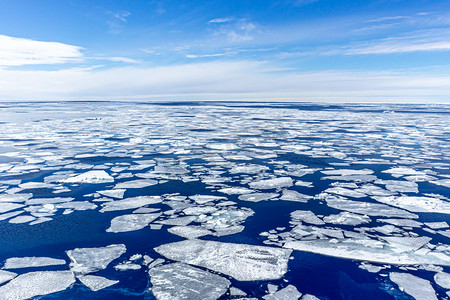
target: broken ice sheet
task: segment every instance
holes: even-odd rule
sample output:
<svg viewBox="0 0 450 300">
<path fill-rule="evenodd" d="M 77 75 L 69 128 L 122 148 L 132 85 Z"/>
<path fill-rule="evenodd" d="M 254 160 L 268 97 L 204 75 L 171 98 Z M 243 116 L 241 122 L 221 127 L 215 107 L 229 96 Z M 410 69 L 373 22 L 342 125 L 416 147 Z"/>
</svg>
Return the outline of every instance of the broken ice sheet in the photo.
<svg viewBox="0 0 450 300">
<path fill-rule="evenodd" d="M 114 211 L 122 210 L 135 209 L 146 205 L 159 203 L 162 202 L 161 197 L 157 196 L 136 196 L 138 197 L 126 198 L 126 199 L 107 202 L 102 205 L 104 207 L 99 211 L 101 212 Z"/>
<path fill-rule="evenodd" d="M 107 173 L 103 170 L 92 170 L 94 171 L 89 171 L 66 179 L 62 182 L 69 183 L 94 183 L 92 184 L 105 183 L 114 182 L 114 178 L 112 177 Z"/>
<path fill-rule="evenodd" d="M 170 259 L 202 267 L 231 276 L 240 281 L 249 281 L 279 279 L 286 273 L 288 260 L 292 250 L 271 247 L 228 243 L 200 240 L 186 240 L 184 241 L 167 244 L 156 247 L 155 250 L 162 255 Z"/>
<path fill-rule="evenodd" d="M 411 295 L 414 299 L 419 300 L 437 300 L 436 294 L 429 281 L 415 276 L 411 274 L 394 272 L 389 274 L 389 278 L 394 282 L 407 294 Z"/>
<path fill-rule="evenodd" d="M 11 257 L 13 258 L 8 258 L 5 262 L 3 268 L 6 269 L 17 269 L 22 268 L 39 267 L 46 266 L 61 265 L 65 265 L 66 261 L 62 259 L 58 259 L 47 257 Z"/>
<path fill-rule="evenodd" d="M 111 221 L 111 226 L 105 231 L 116 233 L 134 231 L 139 230 L 145 227 L 161 215 L 161 213 L 156 213 L 152 214 L 129 214 L 115 217 Z"/>
<path fill-rule="evenodd" d="M 37 296 L 46 295 L 65 290 L 75 282 L 74 274 L 70 271 L 40 271 L 36 272 L 33 272 L 22 274 L 11 280 L 11 281 L 0 287 L 0 299 L 8 300 L 15 299 L 28 299 Z"/>
<path fill-rule="evenodd" d="M 183 237 L 187 239 L 195 239 L 199 237 L 212 234 L 212 232 L 211 231 L 200 226 L 176 226 L 168 229 L 169 232 L 176 235 Z"/>
<path fill-rule="evenodd" d="M 135 180 L 123 182 L 119 183 L 115 185 L 114 189 L 136 189 L 143 188 L 151 186 L 158 184 L 158 181 L 154 180 L 144 179 L 138 179 L 140 180 Z"/>
<path fill-rule="evenodd" d="M 75 249 L 66 251 L 68 256 L 71 260 L 70 267 L 71 271 L 80 274 L 86 274 L 98 271 L 106 268 L 109 264 L 111 262 L 126 252 L 126 247 L 122 244 L 113 244 L 105 247 L 87 248 L 75 248 Z"/>
<path fill-rule="evenodd" d="M 376 200 L 382 203 L 401 208 L 408 210 L 412 212 L 424 212 L 437 213 L 450 214 L 450 202 L 436 198 L 419 196 L 407 196 L 403 195 L 398 197 L 394 196 L 386 197 L 372 197 Z"/>
<path fill-rule="evenodd" d="M 4 283 L 5 282 L 9 281 L 17 276 L 17 274 L 13 272 L 2 270 L 0 270 L 0 285 Z"/>
<path fill-rule="evenodd" d="M 84 276 L 79 276 L 78 279 L 87 287 L 93 291 L 97 291 L 108 287 L 118 283 L 120 281 L 116 280 L 111 280 L 101 276 L 89 275 L 82 275 Z"/>
<path fill-rule="evenodd" d="M 151 268 L 149 271 L 150 280 L 152 285 L 151 290 L 157 300 L 168 299 L 203 300 L 215 300 L 222 296 L 228 289 L 230 285 L 230 281 L 216 274 L 182 263 L 172 263 Z"/>
<path fill-rule="evenodd" d="M 254 189 L 273 189 L 280 188 L 289 187 L 293 185 L 293 181 L 292 178 L 288 177 L 277 177 L 279 178 L 267 179 L 249 183 L 249 186 Z"/>
<path fill-rule="evenodd" d="M 263 297 L 264 300 L 295 300 L 299 299 L 302 295 L 303 294 L 299 292 L 296 287 L 292 285 L 288 285 L 288 286 L 273 293 L 271 293 Z"/>
</svg>

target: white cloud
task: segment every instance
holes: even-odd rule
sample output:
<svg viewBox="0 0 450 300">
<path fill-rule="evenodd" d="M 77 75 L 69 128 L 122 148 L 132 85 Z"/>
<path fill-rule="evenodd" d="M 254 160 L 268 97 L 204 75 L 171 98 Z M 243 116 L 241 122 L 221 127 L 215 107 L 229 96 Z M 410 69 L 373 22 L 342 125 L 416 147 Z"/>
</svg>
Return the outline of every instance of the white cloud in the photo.
<svg viewBox="0 0 450 300">
<path fill-rule="evenodd" d="M 53 42 L 36 41 L 30 39 L 18 38 L 2 35 L 0 35 L 0 66 L 17 66 L 43 64 L 57 64 L 71 62 L 79 60 L 82 58 L 81 47 L 61 43 Z"/>
<path fill-rule="evenodd" d="M 402 53 L 411 52 L 434 51 L 450 51 L 450 42 L 446 41 L 404 41 L 392 40 L 394 41 L 387 40 L 371 45 L 355 47 L 351 49 L 346 50 L 345 54 L 349 55 L 360 54 L 385 54 Z"/>
<path fill-rule="evenodd" d="M 0 79 L 2 83 L 0 91 L 0 100 L 44 100 L 89 99 L 109 100 L 114 99 L 202 99 L 206 100 L 223 99 L 259 99 L 274 100 L 278 98 L 303 100 L 307 101 L 318 99 L 324 101 L 397 101 L 450 101 L 447 97 L 450 93 L 450 75 L 446 73 L 438 75 L 432 75 L 424 71 L 412 74 L 408 72 L 389 73 L 385 72 L 328 71 L 306 72 L 279 72 L 274 68 L 261 62 L 245 61 L 237 61 L 229 62 L 218 62 L 198 63 L 152 68 L 136 67 L 123 67 L 111 69 L 69 69 L 54 71 L 28 71 L 4 69 L 0 71 Z"/>
<path fill-rule="evenodd" d="M 211 20 L 207 23 L 225 23 L 230 22 L 233 20 L 230 18 L 216 18 Z"/>
</svg>

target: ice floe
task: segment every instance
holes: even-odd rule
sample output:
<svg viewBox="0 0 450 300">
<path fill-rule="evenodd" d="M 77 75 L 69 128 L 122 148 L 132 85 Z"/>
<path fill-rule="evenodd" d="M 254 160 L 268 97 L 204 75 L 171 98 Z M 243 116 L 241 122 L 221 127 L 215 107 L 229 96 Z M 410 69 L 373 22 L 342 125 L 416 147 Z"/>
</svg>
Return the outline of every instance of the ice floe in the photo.
<svg viewBox="0 0 450 300">
<path fill-rule="evenodd" d="M 195 239 L 199 237 L 212 234 L 212 232 L 211 231 L 200 226 L 176 226 L 168 229 L 169 232 L 176 235 L 189 239 Z"/>
<path fill-rule="evenodd" d="M 89 171 L 66 179 L 62 182 L 69 183 L 89 183 L 93 184 L 104 183 L 114 182 L 114 178 L 108 174 L 108 173 L 103 170 L 92 170 L 94 171 Z"/>
<path fill-rule="evenodd" d="M 122 210 L 135 209 L 146 205 L 159 203 L 162 202 L 161 197 L 157 196 L 136 196 L 138 197 L 125 198 L 127 199 L 113 201 L 104 203 L 102 209 L 99 211 L 102 212 L 115 211 Z"/>
<path fill-rule="evenodd" d="M 152 214 L 129 214 L 115 217 L 111 221 L 111 226 L 105 231 L 116 233 L 134 231 L 139 230 L 145 227 L 161 215 L 160 213 L 156 213 Z"/>
<path fill-rule="evenodd" d="M 126 247 L 122 244 L 113 244 L 105 247 L 85 248 L 74 248 L 76 249 L 65 251 L 71 260 L 70 267 L 71 271 L 80 274 L 86 274 L 98 271 L 104 269 L 114 260 L 119 257 L 126 252 Z"/>
<path fill-rule="evenodd" d="M 288 177 L 277 177 L 279 178 L 267 179 L 249 183 L 249 186 L 254 189 L 273 189 L 280 188 L 289 187 L 293 185 L 293 181 L 292 178 Z"/>
<path fill-rule="evenodd" d="M 418 196 L 400 196 L 398 197 L 392 196 L 388 197 L 374 197 L 377 201 L 414 212 L 428 212 L 435 213 L 450 214 L 450 201 L 445 201 L 437 198 Z"/>
<path fill-rule="evenodd" d="M 82 283 L 87 287 L 93 291 L 98 291 L 118 283 L 120 281 L 116 280 L 111 280 L 101 276 L 91 275 L 85 275 L 77 277 L 80 281 Z"/>
<path fill-rule="evenodd" d="M 394 282 L 407 294 L 408 294 L 417 300 L 437 300 L 436 294 L 429 281 L 423 279 L 418 277 L 411 274 L 393 272 L 389 274 L 389 278 Z"/>
<path fill-rule="evenodd" d="M 13 272 L 2 270 L 0 270 L 0 285 L 4 283 L 5 282 L 9 281 L 17 276 L 17 274 Z"/>
<path fill-rule="evenodd" d="M 150 280 L 152 285 L 151 290 L 157 300 L 168 299 L 205 300 L 213 300 L 217 299 L 226 293 L 230 285 L 230 281 L 216 274 L 211 273 L 192 266 L 181 263 L 173 263 L 154 267 L 149 270 Z"/>
<path fill-rule="evenodd" d="M 269 294 L 265 296 L 263 296 L 263 299 L 268 300 L 295 300 L 300 299 L 301 295 L 303 294 L 299 292 L 296 287 L 292 285 L 289 285 L 284 288 Z"/>
<path fill-rule="evenodd" d="M 225 243 L 212 241 L 198 240 L 187 240 L 163 245 L 155 248 L 156 251 L 167 258 L 197 266 L 204 267 L 211 270 L 228 275 L 240 281 L 248 281 L 278 279 L 282 277 L 287 271 L 287 264 L 291 251 L 287 249 L 241 244 Z"/>
<path fill-rule="evenodd" d="M 66 261 L 63 259 L 58 259 L 47 257 L 11 257 L 13 258 L 8 258 L 5 262 L 3 268 L 6 269 L 15 269 L 24 268 L 39 267 L 46 266 L 61 265 L 65 265 Z"/>
<path fill-rule="evenodd" d="M 0 299 L 9 300 L 29 299 L 33 297 L 46 295 L 65 290 L 75 282 L 74 274 L 70 271 L 38 271 L 23 274 L 18 276 L 2 286 L 0 286 Z"/>
</svg>

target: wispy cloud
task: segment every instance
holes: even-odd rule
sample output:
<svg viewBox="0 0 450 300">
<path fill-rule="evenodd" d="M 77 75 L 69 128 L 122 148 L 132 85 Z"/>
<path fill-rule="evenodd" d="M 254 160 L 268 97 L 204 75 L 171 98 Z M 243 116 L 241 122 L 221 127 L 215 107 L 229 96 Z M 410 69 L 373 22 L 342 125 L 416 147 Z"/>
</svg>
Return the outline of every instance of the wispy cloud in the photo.
<svg viewBox="0 0 450 300">
<path fill-rule="evenodd" d="M 61 43 L 53 42 L 37 41 L 29 39 L 12 37 L 3 35 L 0 35 L 0 66 L 18 66 L 27 65 L 50 64 L 58 64 L 70 62 L 79 61 L 83 56 L 81 47 Z"/>
<path fill-rule="evenodd" d="M 207 23 L 224 23 L 231 22 L 232 20 L 232 18 L 216 18 L 211 20 Z"/>
<path fill-rule="evenodd" d="M 110 33 L 114 33 L 115 34 L 120 33 L 122 32 L 124 23 L 127 23 L 127 18 L 132 14 L 128 11 L 118 11 L 114 12 L 109 10 L 105 10 L 105 13 L 110 17 L 107 21 L 107 23 L 110 28 Z"/>
<path fill-rule="evenodd" d="M 434 51 L 450 51 L 450 41 L 429 42 L 425 41 L 415 41 L 411 42 L 405 41 L 401 42 L 395 41 L 385 41 L 378 44 L 356 47 L 355 48 L 346 50 L 345 54 L 349 55 L 374 54 L 387 54 L 402 53 L 411 52 Z"/>
</svg>

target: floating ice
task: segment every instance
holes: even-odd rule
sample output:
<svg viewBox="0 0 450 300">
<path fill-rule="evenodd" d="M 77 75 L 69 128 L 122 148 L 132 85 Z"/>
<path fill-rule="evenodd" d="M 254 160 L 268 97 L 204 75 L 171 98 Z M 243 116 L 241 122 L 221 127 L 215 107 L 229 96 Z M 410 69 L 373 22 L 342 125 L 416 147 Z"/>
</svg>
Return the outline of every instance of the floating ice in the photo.
<svg viewBox="0 0 450 300">
<path fill-rule="evenodd" d="M 247 174 L 257 174 L 263 171 L 265 171 L 269 169 L 267 166 L 252 164 L 248 164 L 250 165 L 245 165 L 235 166 L 233 167 L 228 171 L 232 174 L 236 174 L 240 173 Z"/>
<path fill-rule="evenodd" d="M 422 279 L 411 274 L 403 273 L 398 273 L 394 272 L 389 274 L 389 278 L 399 286 L 400 288 L 417 300 L 437 300 L 436 294 L 431 285 L 429 281 Z"/>
<path fill-rule="evenodd" d="M 0 285 L 4 283 L 5 282 L 9 281 L 17 276 L 17 274 L 13 272 L 2 270 L 0 270 Z"/>
<path fill-rule="evenodd" d="M 440 286 L 446 289 L 450 289 L 450 274 L 442 272 L 438 272 L 440 273 L 436 273 L 434 277 L 434 281 Z"/>
<path fill-rule="evenodd" d="M 292 212 L 290 215 L 293 220 L 298 221 L 296 220 L 302 221 L 306 223 L 317 225 L 321 225 L 325 224 L 322 220 L 317 217 L 313 212 L 309 211 L 295 210 L 297 211 Z"/>
<path fill-rule="evenodd" d="M 78 211 L 85 210 L 92 210 L 97 208 L 97 205 L 94 204 L 87 201 L 72 201 L 74 202 L 69 202 L 56 205 L 56 208 L 61 209 L 67 209 L 80 210 Z"/>
<path fill-rule="evenodd" d="M 5 269 L 15 269 L 24 268 L 37 267 L 57 265 L 65 265 L 66 261 L 62 259 L 58 259 L 47 257 L 14 257 L 12 258 L 8 258 L 5 262 L 4 266 L 2 267 Z"/>
<path fill-rule="evenodd" d="M 111 220 L 111 226 L 105 231 L 114 233 L 134 231 L 139 230 L 145 227 L 161 215 L 161 213 L 155 213 L 153 214 L 129 214 L 116 217 Z"/>
<path fill-rule="evenodd" d="M 288 285 L 288 286 L 282 289 L 270 294 L 263 296 L 263 299 L 268 300 L 295 300 L 299 299 L 302 295 L 303 294 L 299 292 L 296 287 L 292 285 Z"/>
<path fill-rule="evenodd" d="M 9 211 L 24 207 L 26 205 L 15 203 L 0 203 L 0 213 L 2 213 L 9 212 Z"/>
<path fill-rule="evenodd" d="M 203 204 L 214 201 L 221 200 L 227 200 L 227 198 L 222 196 L 206 195 L 196 195 L 188 197 L 193 200 L 197 203 L 199 204 Z"/>
<path fill-rule="evenodd" d="M 199 226 L 176 226 L 168 229 L 169 232 L 173 234 L 181 236 L 187 239 L 195 239 L 199 237 L 212 234 L 213 233 L 209 230 Z"/>
<path fill-rule="evenodd" d="M 89 275 L 85 275 L 83 276 L 79 276 L 78 279 L 87 287 L 93 291 L 97 291 L 108 287 L 118 283 L 120 281 L 116 280 L 111 280 L 101 276 Z"/>
<path fill-rule="evenodd" d="M 124 262 L 126 263 L 117 264 L 119 265 L 114 266 L 115 269 L 121 271 L 133 270 L 137 270 L 141 269 L 142 266 L 141 265 L 129 262 Z"/>
<path fill-rule="evenodd" d="M 422 224 L 423 223 L 412 220 L 406 219 L 378 219 L 377 221 L 386 223 L 398 226 L 405 227 L 415 227 L 417 228 L 422 226 Z"/>
<path fill-rule="evenodd" d="M 104 196 L 115 198 L 122 199 L 126 190 L 127 189 L 114 189 L 110 190 L 106 190 L 98 191 L 96 192 Z"/>
<path fill-rule="evenodd" d="M 37 296 L 46 295 L 65 290 L 75 282 L 75 278 L 72 272 L 68 271 L 39 271 L 37 272 L 31 272 L 20 275 L 13 279 L 8 283 L 0 287 L 0 299 L 9 300 L 16 299 L 14 300 L 27 299 Z"/>
<path fill-rule="evenodd" d="M 157 196 L 139 196 L 137 197 L 127 198 L 123 200 L 118 200 L 104 203 L 103 208 L 99 211 L 102 212 L 113 211 L 133 209 L 141 207 L 146 205 L 159 203 L 162 202 L 161 197 Z"/>
<path fill-rule="evenodd" d="M 218 190 L 218 192 L 219 192 L 230 195 L 239 194 L 239 195 L 244 194 L 248 194 L 253 192 L 255 191 L 244 187 L 230 187 L 228 188 L 223 188 Z"/>
<path fill-rule="evenodd" d="M 437 213 L 450 214 L 450 202 L 442 200 L 437 198 L 414 196 L 401 196 L 399 197 L 392 196 L 388 197 L 372 197 L 380 202 L 401 208 L 414 212 L 424 212 Z"/>
<path fill-rule="evenodd" d="M 89 248 L 74 248 L 76 249 L 65 251 L 71 260 L 70 267 L 72 272 L 86 274 L 98 271 L 106 268 L 108 264 L 126 252 L 126 247 L 122 244 L 113 244 L 105 247 Z"/>
<path fill-rule="evenodd" d="M 261 246 L 241 244 L 224 243 L 212 241 L 196 240 L 184 240 L 186 241 L 177 242 L 163 245 L 155 248 L 158 253 L 170 259 L 202 267 L 231 276 L 240 281 L 268 280 L 281 278 L 287 270 L 287 263 L 291 253 L 291 250 Z"/>
<path fill-rule="evenodd" d="M 222 296 L 228 289 L 230 282 L 226 279 L 218 275 L 181 263 L 174 263 L 155 267 L 149 270 L 150 279 L 152 286 L 151 290 L 156 298 L 157 300 L 168 299 L 204 300 L 215 300 Z"/>
<path fill-rule="evenodd" d="M 157 221 L 156 223 L 167 225 L 173 225 L 184 226 L 189 224 L 198 218 L 194 216 L 186 216 L 184 217 L 180 217 L 169 219 Z"/>
<path fill-rule="evenodd" d="M 7 222 L 14 224 L 27 223 L 35 220 L 36 218 L 32 216 L 18 216 L 16 217 L 11 219 Z"/>
<path fill-rule="evenodd" d="M 356 226 L 365 223 L 369 223 L 371 220 L 371 218 L 365 215 L 362 215 L 349 212 L 341 212 L 341 213 L 334 215 L 330 215 L 323 218 L 324 222 L 333 224 L 348 225 Z"/>
<path fill-rule="evenodd" d="M 93 183 L 91 184 L 103 183 L 114 182 L 114 178 L 112 177 L 107 173 L 103 170 L 92 170 L 94 171 L 89 171 L 78 175 L 76 176 L 65 179 L 63 182 L 68 183 Z"/>
<path fill-rule="evenodd" d="M 71 197 L 55 197 L 51 198 L 34 198 L 27 200 L 26 199 L 26 204 L 29 205 L 39 205 L 52 204 L 68 202 L 69 202 L 75 199 Z"/>
<path fill-rule="evenodd" d="M 135 180 L 123 182 L 119 183 L 115 185 L 114 189 L 124 189 L 137 188 L 135 189 L 148 187 L 154 185 L 155 185 L 159 182 L 155 180 L 143 179 L 139 179 L 141 180 Z"/>
<path fill-rule="evenodd" d="M 313 198 L 313 197 L 308 195 L 302 194 L 296 191 L 292 190 L 283 190 L 282 197 L 281 195 L 280 200 L 291 201 L 306 203 L 307 203 L 309 199 Z"/>
<path fill-rule="evenodd" d="M 251 193 L 253 194 L 248 194 L 240 195 L 238 198 L 243 201 L 255 202 L 266 201 L 275 198 L 279 196 L 279 194 L 275 193 Z"/>
<path fill-rule="evenodd" d="M 381 172 L 385 173 L 389 173 L 395 176 L 414 175 L 423 175 L 423 173 L 407 167 L 394 167 L 389 169 Z"/>
<path fill-rule="evenodd" d="M 33 196 L 33 194 L 29 193 L 23 193 L 19 194 L 0 194 L 0 202 L 23 202 L 27 200 Z"/>
<path fill-rule="evenodd" d="M 252 182 L 248 185 L 252 188 L 257 189 L 271 189 L 289 187 L 293 185 L 293 181 L 292 178 L 288 177 L 281 177 L 277 178 L 262 180 L 256 182 Z"/>
<path fill-rule="evenodd" d="M 329 193 L 336 194 L 349 197 L 358 198 L 366 197 L 367 196 L 363 193 L 353 190 L 348 189 L 341 187 L 332 187 L 334 188 L 329 188 L 324 191 L 324 192 Z"/>
<path fill-rule="evenodd" d="M 425 225 L 433 229 L 444 229 L 449 227 L 448 223 L 444 221 L 440 222 L 424 222 Z"/>
<path fill-rule="evenodd" d="M 354 169 L 338 169 L 336 170 L 322 170 L 321 173 L 328 175 L 338 175 L 342 176 L 355 175 L 370 175 L 374 173 L 375 172 L 369 169 L 358 169 L 360 170 Z"/>
<path fill-rule="evenodd" d="M 395 237 L 397 240 L 388 240 L 392 237 L 385 237 L 386 241 L 380 241 L 367 238 L 357 238 L 335 239 L 330 240 L 326 239 L 303 241 L 294 241 L 286 242 L 283 247 L 296 250 L 310 252 L 330 256 L 356 260 L 398 265 L 432 264 L 450 266 L 450 256 L 444 253 L 423 249 L 419 249 L 425 240 L 418 238 L 415 242 L 414 238 L 406 237 Z"/>
</svg>

